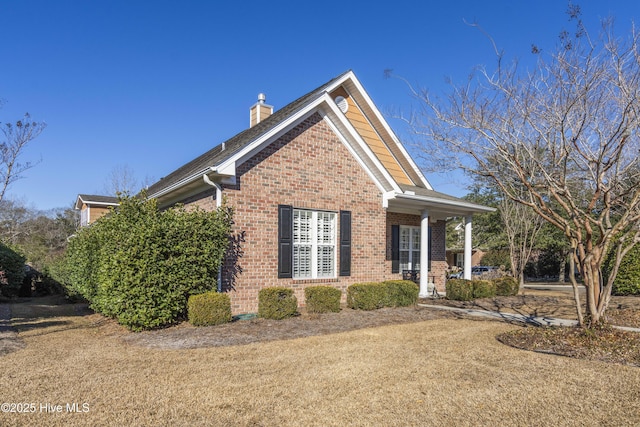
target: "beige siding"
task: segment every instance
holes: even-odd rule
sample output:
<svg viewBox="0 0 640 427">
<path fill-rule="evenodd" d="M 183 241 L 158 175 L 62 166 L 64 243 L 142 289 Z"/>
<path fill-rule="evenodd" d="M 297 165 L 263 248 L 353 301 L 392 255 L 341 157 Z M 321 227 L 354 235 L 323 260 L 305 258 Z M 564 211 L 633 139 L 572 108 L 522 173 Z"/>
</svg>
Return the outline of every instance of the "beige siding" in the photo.
<svg viewBox="0 0 640 427">
<path fill-rule="evenodd" d="M 348 101 L 348 109 L 345 115 L 349 121 L 374 153 L 378 159 L 397 183 L 410 185 L 414 184 L 402 168 L 397 160 L 361 111 L 345 90 L 342 87 L 335 90 L 331 95 L 332 99 L 338 96 L 342 96 Z"/>
<path fill-rule="evenodd" d="M 100 207 L 92 206 L 91 208 L 90 206 L 90 211 L 89 224 L 93 223 L 94 222 L 98 219 L 105 215 L 109 212 L 109 208 L 107 207 Z"/>
</svg>

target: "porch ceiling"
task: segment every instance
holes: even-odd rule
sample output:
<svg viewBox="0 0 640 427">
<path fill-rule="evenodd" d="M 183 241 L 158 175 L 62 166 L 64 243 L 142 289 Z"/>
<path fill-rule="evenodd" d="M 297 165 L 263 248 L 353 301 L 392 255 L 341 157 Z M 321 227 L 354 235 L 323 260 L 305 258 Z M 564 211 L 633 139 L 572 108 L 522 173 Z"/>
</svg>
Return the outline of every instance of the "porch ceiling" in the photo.
<svg viewBox="0 0 640 427">
<path fill-rule="evenodd" d="M 492 212 L 496 209 L 485 206 L 469 202 L 469 201 L 424 188 L 412 186 L 401 185 L 402 193 L 389 193 L 387 197 L 388 211 L 393 212 L 407 213 L 419 215 L 422 211 L 427 210 L 430 217 L 434 220 L 444 219 L 453 216 L 467 216 L 479 213 Z"/>
</svg>

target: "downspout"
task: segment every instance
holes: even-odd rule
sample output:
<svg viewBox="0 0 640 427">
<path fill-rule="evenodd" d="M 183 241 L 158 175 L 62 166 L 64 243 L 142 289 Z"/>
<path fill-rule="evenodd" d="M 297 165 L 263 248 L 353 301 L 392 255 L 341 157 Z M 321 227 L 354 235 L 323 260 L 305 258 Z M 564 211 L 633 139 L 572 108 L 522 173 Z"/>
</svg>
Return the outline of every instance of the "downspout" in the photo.
<svg viewBox="0 0 640 427">
<path fill-rule="evenodd" d="M 222 190 L 221 186 L 217 183 L 211 180 L 207 174 L 203 174 L 203 179 L 205 183 L 216 188 L 216 208 L 220 208 L 222 205 Z M 222 292 L 222 262 L 218 269 L 217 288 L 217 292 Z"/>
</svg>

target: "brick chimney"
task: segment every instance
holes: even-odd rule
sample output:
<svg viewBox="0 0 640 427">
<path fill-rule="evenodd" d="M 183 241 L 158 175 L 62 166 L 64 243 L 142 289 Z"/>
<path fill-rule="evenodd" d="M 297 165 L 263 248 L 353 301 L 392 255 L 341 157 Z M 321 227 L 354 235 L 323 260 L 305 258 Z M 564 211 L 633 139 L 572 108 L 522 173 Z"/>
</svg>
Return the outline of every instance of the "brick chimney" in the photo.
<svg viewBox="0 0 640 427">
<path fill-rule="evenodd" d="M 258 102 L 251 107 L 250 112 L 250 128 L 269 117 L 273 112 L 273 106 L 265 104 L 266 96 L 261 92 L 258 96 Z"/>
</svg>

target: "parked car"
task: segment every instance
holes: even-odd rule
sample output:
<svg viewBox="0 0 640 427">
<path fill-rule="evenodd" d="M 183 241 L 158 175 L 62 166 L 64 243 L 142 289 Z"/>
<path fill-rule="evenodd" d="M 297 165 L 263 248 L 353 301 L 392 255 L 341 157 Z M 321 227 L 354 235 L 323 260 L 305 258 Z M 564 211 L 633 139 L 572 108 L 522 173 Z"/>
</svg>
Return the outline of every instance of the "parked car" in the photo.
<svg viewBox="0 0 640 427">
<path fill-rule="evenodd" d="M 498 269 L 498 267 L 486 266 L 473 266 L 472 269 L 471 274 L 474 276 L 479 276 L 488 273 L 496 272 Z"/>
<path fill-rule="evenodd" d="M 459 279 L 463 278 L 464 273 L 463 270 L 458 271 L 453 273 L 450 273 L 448 276 L 449 279 Z"/>
</svg>

